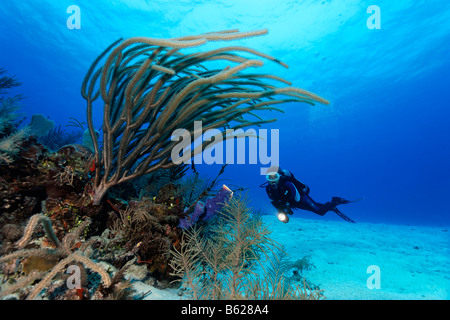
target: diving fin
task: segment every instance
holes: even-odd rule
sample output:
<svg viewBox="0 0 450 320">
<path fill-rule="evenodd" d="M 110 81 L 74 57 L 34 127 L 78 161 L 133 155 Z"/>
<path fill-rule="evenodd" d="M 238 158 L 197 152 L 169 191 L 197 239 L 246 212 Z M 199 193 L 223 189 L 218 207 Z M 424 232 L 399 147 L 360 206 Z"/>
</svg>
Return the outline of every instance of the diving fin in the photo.
<svg viewBox="0 0 450 320">
<path fill-rule="evenodd" d="M 344 220 L 351 223 L 356 223 L 356 222 L 341 212 L 336 208 L 331 211 L 333 211 L 340 217 Z"/>
<path fill-rule="evenodd" d="M 336 203 L 338 205 L 351 203 L 360 201 L 364 199 L 364 197 L 358 198 L 354 200 L 349 200 L 339 197 L 332 197 L 332 202 Z"/>
<path fill-rule="evenodd" d="M 357 202 L 365 199 L 365 197 L 361 197 L 353 200 L 349 200 L 349 203 Z"/>
</svg>

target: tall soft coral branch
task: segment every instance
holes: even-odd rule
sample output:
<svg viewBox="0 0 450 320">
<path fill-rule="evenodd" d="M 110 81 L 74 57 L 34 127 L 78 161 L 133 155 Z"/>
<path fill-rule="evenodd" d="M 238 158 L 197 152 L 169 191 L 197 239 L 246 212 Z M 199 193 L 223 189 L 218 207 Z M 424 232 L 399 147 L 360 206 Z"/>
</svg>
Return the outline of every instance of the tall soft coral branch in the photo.
<svg viewBox="0 0 450 320">
<path fill-rule="evenodd" d="M 96 170 L 93 185 L 93 203 L 98 204 L 109 188 L 115 185 L 162 168 L 167 168 L 178 165 L 171 160 L 171 151 L 176 143 L 171 140 L 172 132 L 179 127 L 193 133 L 194 121 L 203 121 L 202 133 L 210 128 L 221 129 L 225 138 L 225 128 L 233 129 L 264 124 L 276 119 L 264 120 L 252 113 L 257 110 L 278 110 L 273 105 L 286 102 L 329 103 L 324 99 L 305 90 L 289 86 L 280 88 L 276 85 L 280 83 L 291 85 L 288 81 L 275 76 L 262 74 L 249 74 L 246 69 L 264 66 L 262 59 L 272 61 L 286 67 L 284 63 L 270 56 L 249 48 L 238 46 L 225 47 L 204 52 L 182 53 L 180 49 L 197 47 L 211 41 L 226 41 L 247 38 L 267 34 L 267 29 L 249 32 L 240 32 L 236 29 L 171 39 L 162 39 L 138 37 L 117 41 L 110 46 L 94 61 L 82 84 L 82 95 L 87 101 L 87 111 L 88 127 L 94 142 Z M 95 133 L 92 115 L 93 104 L 100 96 L 103 101 L 103 149 L 101 150 Z M 212 70 L 205 67 L 203 63 L 214 60 L 224 61 L 238 65 Z M 192 156 L 202 151 L 213 142 L 206 141 L 193 152 Z M 245 114 L 258 117 L 258 121 L 250 121 L 244 118 Z M 244 53 L 253 57 L 247 58 L 237 53 Z M 104 66 L 98 66 L 105 57 Z"/>
</svg>

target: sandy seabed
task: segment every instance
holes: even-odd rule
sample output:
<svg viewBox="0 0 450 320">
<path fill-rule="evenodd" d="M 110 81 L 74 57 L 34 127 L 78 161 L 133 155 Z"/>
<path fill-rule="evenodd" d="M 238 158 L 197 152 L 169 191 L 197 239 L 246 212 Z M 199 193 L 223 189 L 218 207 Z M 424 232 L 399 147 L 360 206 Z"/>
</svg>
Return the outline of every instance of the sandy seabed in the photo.
<svg viewBox="0 0 450 320">
<path fill-rule="evenodd" d="M 294 215 L 287 224 L 279 222 L 275 216 L 263 216 L 263 220 L 272 232 L 271 238 L 283 245 L 289 260 L 293 262 L 308 256 L 313 267 L 302 272 L 310 284 L 318 285 L 328 300 L 448 300 L 450 296 L 450 235 L 447 227 L 435 227 L 366 223 L 351 224 L 344 221 L 335 221 L 298 218 Z M 133 286 L 140 292 L 152 291 L 145 300 L 174 300 L 185 299 L 188 297 L 179 297 L 175 289 L 161 290 L 136 281 Z M 377 271 L 379 288 L 369 288 L 370 284 L 375 285 L 377 280 L 373 277 Z M 374 272 L 374 268 L 367 270 L 371 265 L 379 269 Z"/>
<path fill-rule="evenodd" d="M 324 295 L 329 299 L 362 300 L 371 300 L 450 299 L 450 235 L 447 227 L 436 227 L 362 223 L 353 224 L 342 221 L 316 220 L 292 217 L 287 224 L 278 222 L 275 216 L 264 216 L 264 221 L 271 226 L 273 239 L 284 245 L 290 259 L 294 261 L 310 255 L 313 267 L 303 273 L 306 279 L 324 290 Z M 379 270 L 379 288 L 368 289 L 376 283 L 375 274 Z"/>
<path fill-rule="evenodd" d="M 376 223 L 349 223 L 344 221 L 323 219 L 307 219 L 293 215 L 288 223 L 282 223 L 273 215 L 262 216 L 263 221 L 271 231 L 271 238 L 284 246 L 288 261 L 292 263 L 307 257 L 312 266 L 302 272 L 308 283 L 321 288 L 327 300 L 450 300 L 450 238 L 449 227 L 440 227 L 409 225 L 400 225 Z M 146 294 L 144 300 L 179 300 L 190 299 L 187 295 L 179 296 L 177 289 L 159 289 L 136 279 L 131 281 L 138 294 Z M 369 288 L 377 282 L 375 276 L 378 270 L 379 288 Z"/>
</svg>

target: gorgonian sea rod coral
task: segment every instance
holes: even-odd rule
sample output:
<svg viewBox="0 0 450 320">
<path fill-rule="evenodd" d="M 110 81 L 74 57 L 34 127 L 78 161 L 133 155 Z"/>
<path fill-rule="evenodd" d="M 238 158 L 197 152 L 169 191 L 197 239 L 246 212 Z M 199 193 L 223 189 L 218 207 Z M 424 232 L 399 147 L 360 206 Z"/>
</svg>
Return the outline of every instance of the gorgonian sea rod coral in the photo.
<svg viewBox="0 0 450 320">
<path fill-rule="evenodd" d="M 263 60 L 269 60 L 286 67 L 284 63 L 270 56 L 243 46 L 226 46 L 202 52 L 193 52 L 192 48 L 200 46 L 212 41 L 228 41 L 263 35 L 268 31 L 240 32 L 236 29 L 177 38 L 165 39 L 138 37 L 115 41 L 94 62 L 87 73 L 82 85 L 82 95 L 87 101 L 87 119 L 95 150 L 95 174 L 92 191 L 93 203 L 97 205 L 110 187 L 162 168 L 167 168 L 178 165 L 171 160 L 171 151 L 176 142 L 171 140 L 172 132 L 177 128 L 186 129 L 194 135 L 194 121 L 202 121 L 202 133 L 211 128 L 222 130 L 225 139 L 225 129 L 235 129 L 267 123 L 276 119 L 265 120 L 252 112 L 259 110 L 279 110 L 274 105 L 286 102 L 329 103 L 322 98 L 305 90 L 291 86 L 289 82 L 277 76 L 249 72 L 249 68 L 263 66 Z M 100 97 L 103 101 L 102 150 L 95 132 L 92 113 L 94 101 Z M 213 142 L 207 141 L 192 151 L 192 157 L 201 152 Z M 211 70 L 204 65 L 213 60 L 217 66 L 225 62 L 227 66 Z M 248 119 L 248 115 L 256 118 Z"/>
</svg>

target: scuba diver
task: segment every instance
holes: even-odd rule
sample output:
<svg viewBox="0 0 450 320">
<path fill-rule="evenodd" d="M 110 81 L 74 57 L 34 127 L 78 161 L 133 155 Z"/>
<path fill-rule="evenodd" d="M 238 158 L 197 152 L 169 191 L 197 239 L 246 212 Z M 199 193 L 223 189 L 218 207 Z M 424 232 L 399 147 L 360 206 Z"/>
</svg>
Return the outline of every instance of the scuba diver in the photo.
<svg viewBox="0 0 450 320">
<path fill-rule="evenodd" d="M 338 197 L 332 197 L 332 200 L 323 204 L 315 202 L 309 195 L 310 189 L 308 186 L 297 180 L 291 172 L 287 170 L 281 170 L 279 167 L 274 170 L 271 168 L 267 171 L 266 178 L 268 181 L 259 187 L 265 187 L 272 204 L 278 211 L 278 219 L 283 222 L 287 223 L 289 221 L 288 214 L 293 214 L 292 209 L 301 209 L 311 211 L 319 215 L 323 216 L 329 211 L 333 211 L 340 217 L 346 221 L 352 223 L 356 222 L 345 215 L 336 208 L 339 205 L 354 202 L 361 199 L 351 201 Z"/>
</svg>

